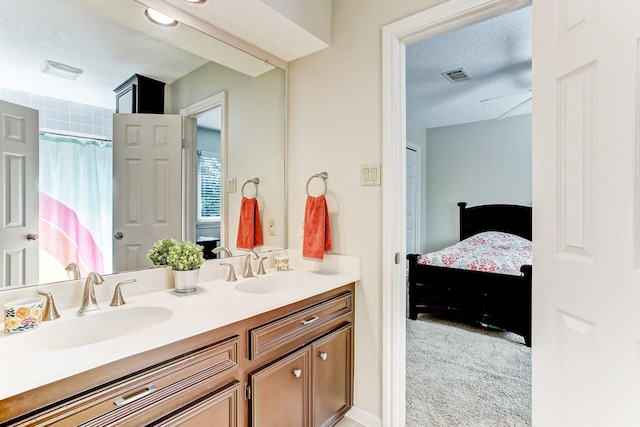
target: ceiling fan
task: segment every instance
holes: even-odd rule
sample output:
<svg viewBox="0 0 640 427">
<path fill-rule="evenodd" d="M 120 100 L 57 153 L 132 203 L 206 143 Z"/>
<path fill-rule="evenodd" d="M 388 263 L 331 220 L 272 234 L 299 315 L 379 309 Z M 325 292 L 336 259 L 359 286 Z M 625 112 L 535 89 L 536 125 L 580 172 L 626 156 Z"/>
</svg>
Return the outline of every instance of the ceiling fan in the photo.
<svg viewBox="0 0 640 427">
<path fill-rule="evenodd" d="M 479 102 L 484 102 L 502 98 L 509 97 L 525 93 L 530 93 L 529 97 L 510 108 L 495 119 L 495 120 L 499 120 L 503 118 L 516 109 L 525 104 L 531 102 L 532 98 L 532 90 L 530 89 L 525 91 L 508 94 L 489 98 L 484 99 Z"/>
</svg>

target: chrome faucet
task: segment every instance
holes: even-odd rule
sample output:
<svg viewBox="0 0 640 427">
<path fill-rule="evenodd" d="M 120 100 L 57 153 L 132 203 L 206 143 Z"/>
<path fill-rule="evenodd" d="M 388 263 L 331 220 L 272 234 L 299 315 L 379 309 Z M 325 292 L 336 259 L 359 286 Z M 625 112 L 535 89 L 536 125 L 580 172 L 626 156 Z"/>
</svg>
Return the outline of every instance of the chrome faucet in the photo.
<svg viewBox="0 0 640 427">
<path fill-rule="evenodd" d="M 94 285 L 101 285 L 104 281 L 103 277 L 97 272 L 90 272 L 87 277 L 85 283 L 81 305 L 78 311 L 81 313 L 97 310 L 99 309 L 96 299 Z"/>
<path fill-rule="evenodd" d="M 73 276 L 73 279 L 78 279 L 81 277 L 79 268 L 77 264 L 73 262 L 70 262 L 65 268 L 66 272 L 71 272 Z"/>
<path fill-rule="evenodd" d="M 242 276 L 244 278 L 254 277 L 254 276 L 251 265 L 251 258 L 253 255 L 253 258 L 257 260 L 261 258 L 260 257 L 254 250 L 251 250 L 250 252 L 246 254 L 244 268 Z"/>
<path fill-rule="evenodd" d="M 225 254 L 225 257 L 231 257 L 233 256 L 230 250 L 225 247 L 221 246 L 213 249 L 212 252 L 215 254 L 222 252 Z"/>
</svg>

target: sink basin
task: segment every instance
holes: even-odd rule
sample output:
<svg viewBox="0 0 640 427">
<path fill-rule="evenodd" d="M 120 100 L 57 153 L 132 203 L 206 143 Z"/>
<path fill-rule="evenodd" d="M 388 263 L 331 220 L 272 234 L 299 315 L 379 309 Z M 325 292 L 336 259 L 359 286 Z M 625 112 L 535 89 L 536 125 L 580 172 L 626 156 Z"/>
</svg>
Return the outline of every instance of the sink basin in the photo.
<svg viewBox="0 0 640 427">
<path fill-rule="evenodd" d="M 104 341 L 139 331 L 161 323 L 169 319 L 174 313 L 168 308 L 148 306 L 150 307 L 137 307 L 127 308 L 111 311 L 102 311 L 90 313 L 64 322 L 40 328 L 37 332 L 37 338 L 34 342 L 34 347 L 41 350 L 58 350 L 82 346 Z M 36 338 L 35 334 L 31 337 Z"/>
<path fill-rule="evenodd" d="M 269 293 L 285 292 L 295 288 L 296 287 L 301 286 L 300 278 L 281 275 L 276 276 L 268 276 L 252 278 L 238 284 L 233 287 L 238 291 L 246 293 L 262 294 Z"/>
</svg>

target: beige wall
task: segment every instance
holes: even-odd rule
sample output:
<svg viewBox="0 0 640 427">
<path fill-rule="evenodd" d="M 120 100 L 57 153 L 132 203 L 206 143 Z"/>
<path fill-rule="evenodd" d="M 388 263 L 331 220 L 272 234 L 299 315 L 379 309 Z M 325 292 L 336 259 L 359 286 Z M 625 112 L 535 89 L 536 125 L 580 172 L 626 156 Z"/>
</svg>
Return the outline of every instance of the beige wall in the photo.
<svg viewBox="0 0 640 427">
<path fill-rule="evenodd" d="M 285 190 L 284 162 L 285 84 L 284 72 L 277 68 L 256 77 L 251 77 L 214 63 L 208 63 L 171 84 L 170 91 L 169 113 L 177 114 L 182 109 L 223 91 L 227 92 L 227 127 L 228 149 L 225 165 L 228 178 L 237 178 L 237 191 L 228 194 L 227 205 L 224 211 L 228 215 L 226 235 L 227 241 L 221 244 L 231 249 L 234 255 L 238 254 L 235 248 L 243 183 L 248 179 L 260 177 L 259 200 L 264 242 L 264 247 L 282 248 L 285 244 L 284 232 L 286 199 Z M 277 236 L 271 236 L 265 231 L 268 219 L 276 220 Z M 248 185 L 246 191 L 250 198 L 255 192 L 253 185 Z"/>
<path fill-rule="evenodd" d="M 383 26 L 443 2 L 436 0 L 335 0 L 333 6 L 331 47 L 293 62 L 289 65 L 288 164 L 288 209 L 289 227 L 288 244 L 290 248 L 302 248 L 301 231 L 306 196 L 305 185 L 310 176 L 321 171 L 328 171 L 328 203 L 330 212 L 334 253 L 362 257 L 362 281 L 357 293 L 355 403 L 357 407 L 377 417 L 381 417 L 382 366 L 381 311 L 381 246 L 382 236 L 381 211 L 382 187 L 360 187 L 359 170 L 361 164 L 381 161 L 381 95 L 381 31 Z"/>
</svg>

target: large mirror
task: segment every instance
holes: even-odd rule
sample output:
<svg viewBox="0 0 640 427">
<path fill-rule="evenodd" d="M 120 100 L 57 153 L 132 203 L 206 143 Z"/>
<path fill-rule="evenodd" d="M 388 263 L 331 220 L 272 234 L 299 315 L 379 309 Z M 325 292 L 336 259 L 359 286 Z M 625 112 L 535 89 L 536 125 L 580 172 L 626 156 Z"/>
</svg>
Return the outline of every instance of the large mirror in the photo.
<svg viewBox="0 0 640 427">
<path fill-rule="evenodd" d="M 77 0 L 7 0 L 0 21 L 0 54 L 4 60 L 0 72 L 0 100 L 37 110 L 39 114 L 39 161 L 36 177 L 38 191 L 36 225 L 32 219 L 19 237 L 37 247 L 37 266 L 30 263 L 22 276 L 8 273 L 7 263 L 14 262 L 3 247 L 2 281 L 0 289 L 70 279 L 74 273 L 67 265 L 73 262 L 78 265 L 82 278 L 87 271 L 94 270 L 107 274 L 132 268 L 150 268 L 139 260 L 131 264 L 114 266 L 114 220 L 121 212 L 114 212 L 113 194 L 120 194 L 122 182 L 112 176 L 118 143 L 113 137 L 116 88 L 136 74 L 164 83 L 164 116 L 179 115 L 185 118 L 179 136 L 183 141 L 179 169 L 164 178 L 181 183 L 179 195 L 155 194 L 167 204 L 180 207 L 180 220 L 164 232 L 154 231 L 154 238 L 169 237 L 202 242 L 209 252 L 214 246 L 225 246 L 235 256 L 247 253 L 236 246 L 242 198 L 257 196 L 263 241 L 254 250 L 261 252 L 286 248 L 285 175 L 285 71 L 182 23 L 172 28 L 156 26 L 144 17 L 146 6 L 134 0 L 113 0 L 108 2 Z M 73 80 L 41 72 L 46 60 L 81 69 L 82 73 Z M 88 154 L 76 161 L 74 147 L 87 148 Z M 161 185 L 140 190 L 139 194 L 157 192 Z M 78 201 L 82 192 L 94 197 L 87 201 Z M 82 245 L 92 247 L 81 255 L 77 253 Z M 15 210 L 3 200 L 3 211 Z M 38 240 L 27 240 L 27 234 L 40 236 Z M 138 252 L 145 254 L 149 248 L 141 247 Z M 139 182 L 151 181 L 149 176 Z"/>
</svg>

